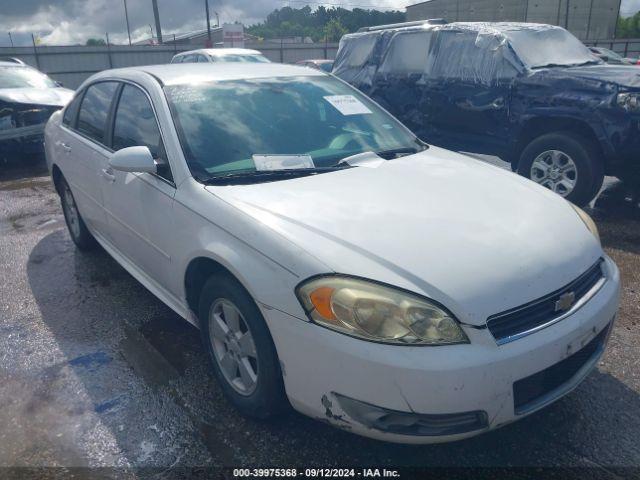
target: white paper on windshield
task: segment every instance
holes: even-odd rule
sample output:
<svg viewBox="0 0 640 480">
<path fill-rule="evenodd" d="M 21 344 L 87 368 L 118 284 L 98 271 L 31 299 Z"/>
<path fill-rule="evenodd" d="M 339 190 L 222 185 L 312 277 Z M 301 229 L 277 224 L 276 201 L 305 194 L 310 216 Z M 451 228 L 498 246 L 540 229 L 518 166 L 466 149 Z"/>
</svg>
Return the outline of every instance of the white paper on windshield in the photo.
<svg viewBox="0 0 640 480">
<path fill-rule="evenodd" d="M 253 155 L 252 158 L 257 171 L 265 171 L 282 170 L 302 168 L 315 168 L 315 165 L 311 156 L 307 155 Z"/>
<path fill-rule="evenodd" d="M 365 105 L 352 95 L 336 95 L 332 96 L 325 96 L 324 99 L 328 102 L 345 116 L 350 115 L 369 114 L 373 113 Z"/>
</svg>

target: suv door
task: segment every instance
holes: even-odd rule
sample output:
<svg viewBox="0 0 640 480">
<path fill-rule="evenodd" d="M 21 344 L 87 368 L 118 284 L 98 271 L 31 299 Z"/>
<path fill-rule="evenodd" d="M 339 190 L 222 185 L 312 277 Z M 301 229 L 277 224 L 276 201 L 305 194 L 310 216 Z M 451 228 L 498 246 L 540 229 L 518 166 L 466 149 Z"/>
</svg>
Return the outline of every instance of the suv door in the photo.
<svg viewBox="0 0 640 480">
<path fill-rule="evenodd" d="M 433 32 L 427 30 L 398 32 L 391 39 L 377 71 L 370 96 L 400 120 L 420 138 L 426 138 L 428 133 L 426 128 L 429 124 L 429 117 L 428 98 L 424 84 L 424 79 L 427 69 L 427 60 Z"/>
<path fill-rule="evenodd" d="M 519 71 L 507 58 L 509 45 L 489 36 L 481 38 L 477 32 L 470 31 L 440 30 L 435 36 L 429 60 L 429 79 L 425 88 L 429 97 L 430 113 L 430 142 L 457 150 L 499 155 L 507 149 L 509 133 L 509 106 L 513 82 Z"/>
<path fill-rule="evenodd" d="M 111 181 L 103 182 L 102 189 L 110 236 L 119 252 L 126 257 L 153 280 L 165 289 L 169 287 L 171 253 L 170 249 L 173 225 L 171 213 L 176 189 L 166 155 L 160 129 L 149 98 L 141 88 L 132 84 L 124 83 L 119 93 L 116 105 L 113 111 L 111 145 L 114 152 L 126 147 L 135 146 L 148 146 L 158 165 L 158 174 L 140 173 L 132 173 L 110 170 L 112 177 Z"/>
<path fill-rule="evenodd" d="M 93 233 L 104 234 L 106 230 L 106 219 L 101 191 L 102 170 L 110 153 L 105 144 L 105 136 L 107 120 L 117 86 L 117 82 L 101 82 L 90 85 L 78 98 L 77 118 L 74 111 L 76 105 L 72 103 L 65 112 L 60 142 L 55 147 L 59 155 L 63 155 L 62 168 L 66 179 L 70 186 L 81 214 L 83 218 Z"/>
</svg>

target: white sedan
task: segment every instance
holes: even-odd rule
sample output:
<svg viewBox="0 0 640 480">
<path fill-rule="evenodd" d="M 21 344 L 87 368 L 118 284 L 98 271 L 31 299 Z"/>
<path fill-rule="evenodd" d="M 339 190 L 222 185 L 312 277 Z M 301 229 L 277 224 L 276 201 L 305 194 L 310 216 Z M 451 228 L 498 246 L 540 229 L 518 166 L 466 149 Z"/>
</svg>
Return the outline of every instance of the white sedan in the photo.
<svg viewBox="0 0 640 480">
<path fill-rule="evenodd" d="M 618 309 L 619 272 L 602 250 L 595 225 L 586 214 L 557 195 L 521 177 L 455 153 L 424 144 L 378 105 L 343 82 L 318 70 L 273 64 L 205 64 L 150 66 L 105 71 L 86 80 L 64 112 L 54 114 L 46 128 L 47 159 L 73 241 L 83 250 L 100 243 L 121 265 L 177 313 L 200 328 L 212 361 L 213 371 L 226 395 L 244 414 L 264 418 L 278 413 L 290 403 L 296 410 L 358 434 L 394 442 L 425 443 L 449 441 L 472 436 L 524 417 L 570 392 L 594 368 L 604 349 Z"/>
<path fill-rule="evenodd" d="M 188 51 L 177 54 L 173 57 L 170 63 L 198 63 L 221 62 L 262 63 L 269 63 L 270 61 L 259 51 L 250 49 L 238 48 L 207 48 Z"/>
</svg>

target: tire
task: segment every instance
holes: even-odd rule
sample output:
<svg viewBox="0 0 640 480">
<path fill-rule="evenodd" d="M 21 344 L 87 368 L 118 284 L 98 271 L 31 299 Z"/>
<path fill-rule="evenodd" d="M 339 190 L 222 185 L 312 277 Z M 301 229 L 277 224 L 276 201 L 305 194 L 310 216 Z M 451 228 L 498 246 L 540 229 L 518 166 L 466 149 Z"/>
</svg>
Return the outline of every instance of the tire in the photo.
<svg viewBox="0 0 640 480">
<path fill-rule="evenodd" d="M 534 139 L 525 147 L 520 156 L 517 172 L 521 175 L 554 191 L 573 203 L 580 206 L 586 205 L 598 194 L 604 179 L 604 167 L 598 147 L 588 138 L 569 132 L 557 132 L 542 135 Z M 542 161 L 550 166 L 558 164 L 564 169 L 564 173 L 555 170 L 546 175 L 564 176 L 561 181 L 545 176 L 542 169 L 532 169 L 534 162 L 540 166 Z M 572 179 L 574 186 L 569 190 L 565 185 L 569 185 Z M 575 168 L 566 160 L 572 162 Z M 571 178 L 573 171 L 575 176 Z"/>
<path fill-rule="evenodd" d="M 260 419 L 266 419 L 282 413 L 288 406 L 279 362 L 273 341 L 263 316 L 248 292 L 230 275 L 217 275 L 210 278 L 203 287 L 199 303 L 199 315 L 202 339 L 209 356 L 215 376 L 226 396 L 241 413 L 247 416 Z M 241 358 L 250 348 L 241 348 L 247 346 L 229 326 L 233 323 L 227 309 L 231 306 L 236 309 L 240 316 L 240 331 L 244 331 L 243 338 L 249 333 L 253 341 L 255 357 L 248 356 Z M 241 362 L 245 367 L 245 374 L 247 365 L 258 375 L 252 388 L 239 388 L 247 383 L 241 371 Z M 217 321 L 216 314 L 220 316 L 232 333 L 221 343 L 220 338 L 224 334 L 215 326 Z M 235 356 L 236 367 L 234 374 L 229 374 L 235 367 L 229 367 L 230 363 L 220 359 L 226 356 Z M 240 376 L 232 382 L 229 377 Z M 224 372 L 222 364 L 228 365 Z M 228 353 L 222 355 L 223 350 Z"/>
<path fill-rule="evenodd" d="M 84 251 L 95 250 L 98 244 L 95 239 L 88 229 L 77 208 L 73 194 L 65 178 L 61 176 L 56 187 L 60 196 L 63 213 L 69 234 L 78 249 Z"/>
</svg>

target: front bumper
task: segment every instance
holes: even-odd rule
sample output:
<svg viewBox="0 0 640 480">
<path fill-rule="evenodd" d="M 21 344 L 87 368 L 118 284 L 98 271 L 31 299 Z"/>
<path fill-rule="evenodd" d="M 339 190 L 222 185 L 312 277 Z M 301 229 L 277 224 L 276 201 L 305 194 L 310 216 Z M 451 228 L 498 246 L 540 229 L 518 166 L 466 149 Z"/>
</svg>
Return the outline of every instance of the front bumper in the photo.
<svg viewBox="0 0 640 480">
<path fill-rule="evenodd" d="M 292 406 L 301 412 L 355 433 L 382 440 L 405 443 L 438 443 L 466 438 L 517 420 L 551 403 L 575 388 L 597 364 L 608 336 L 603 334 L 602 348 L 597 349 L 568 380 L 529 408 L 516 412 L 514 401 L 514 383 L 548 368 L 574 355 L 610 326 L 618 308 L 619 273 L 614 263 L 606 257 L 605 266 L 607 281 L 594 297 L 571 316 L 524 338 L 499 346 L 487 329 L 464 327 L 471 344 L 430 347 L 396 346 L 372 343 L 349 337 L 292 317 L 277 310 L 264 308 L 263 312 L 271 331 L 281 363 L 286 391 Z M 427 429 L 421 434 L 405 434 L 382 430 L 381 424 L 363 421 L 363 417 L 351 408 L 341 406 L 342 397 L 391 411 L 391 415 L 421 415 L 425 418 L 448 419 L 451 415 L 484 412 L 487 422 L 477 428 L 459 433 L 444 430 L 439 434 Z"/>
</svg>

